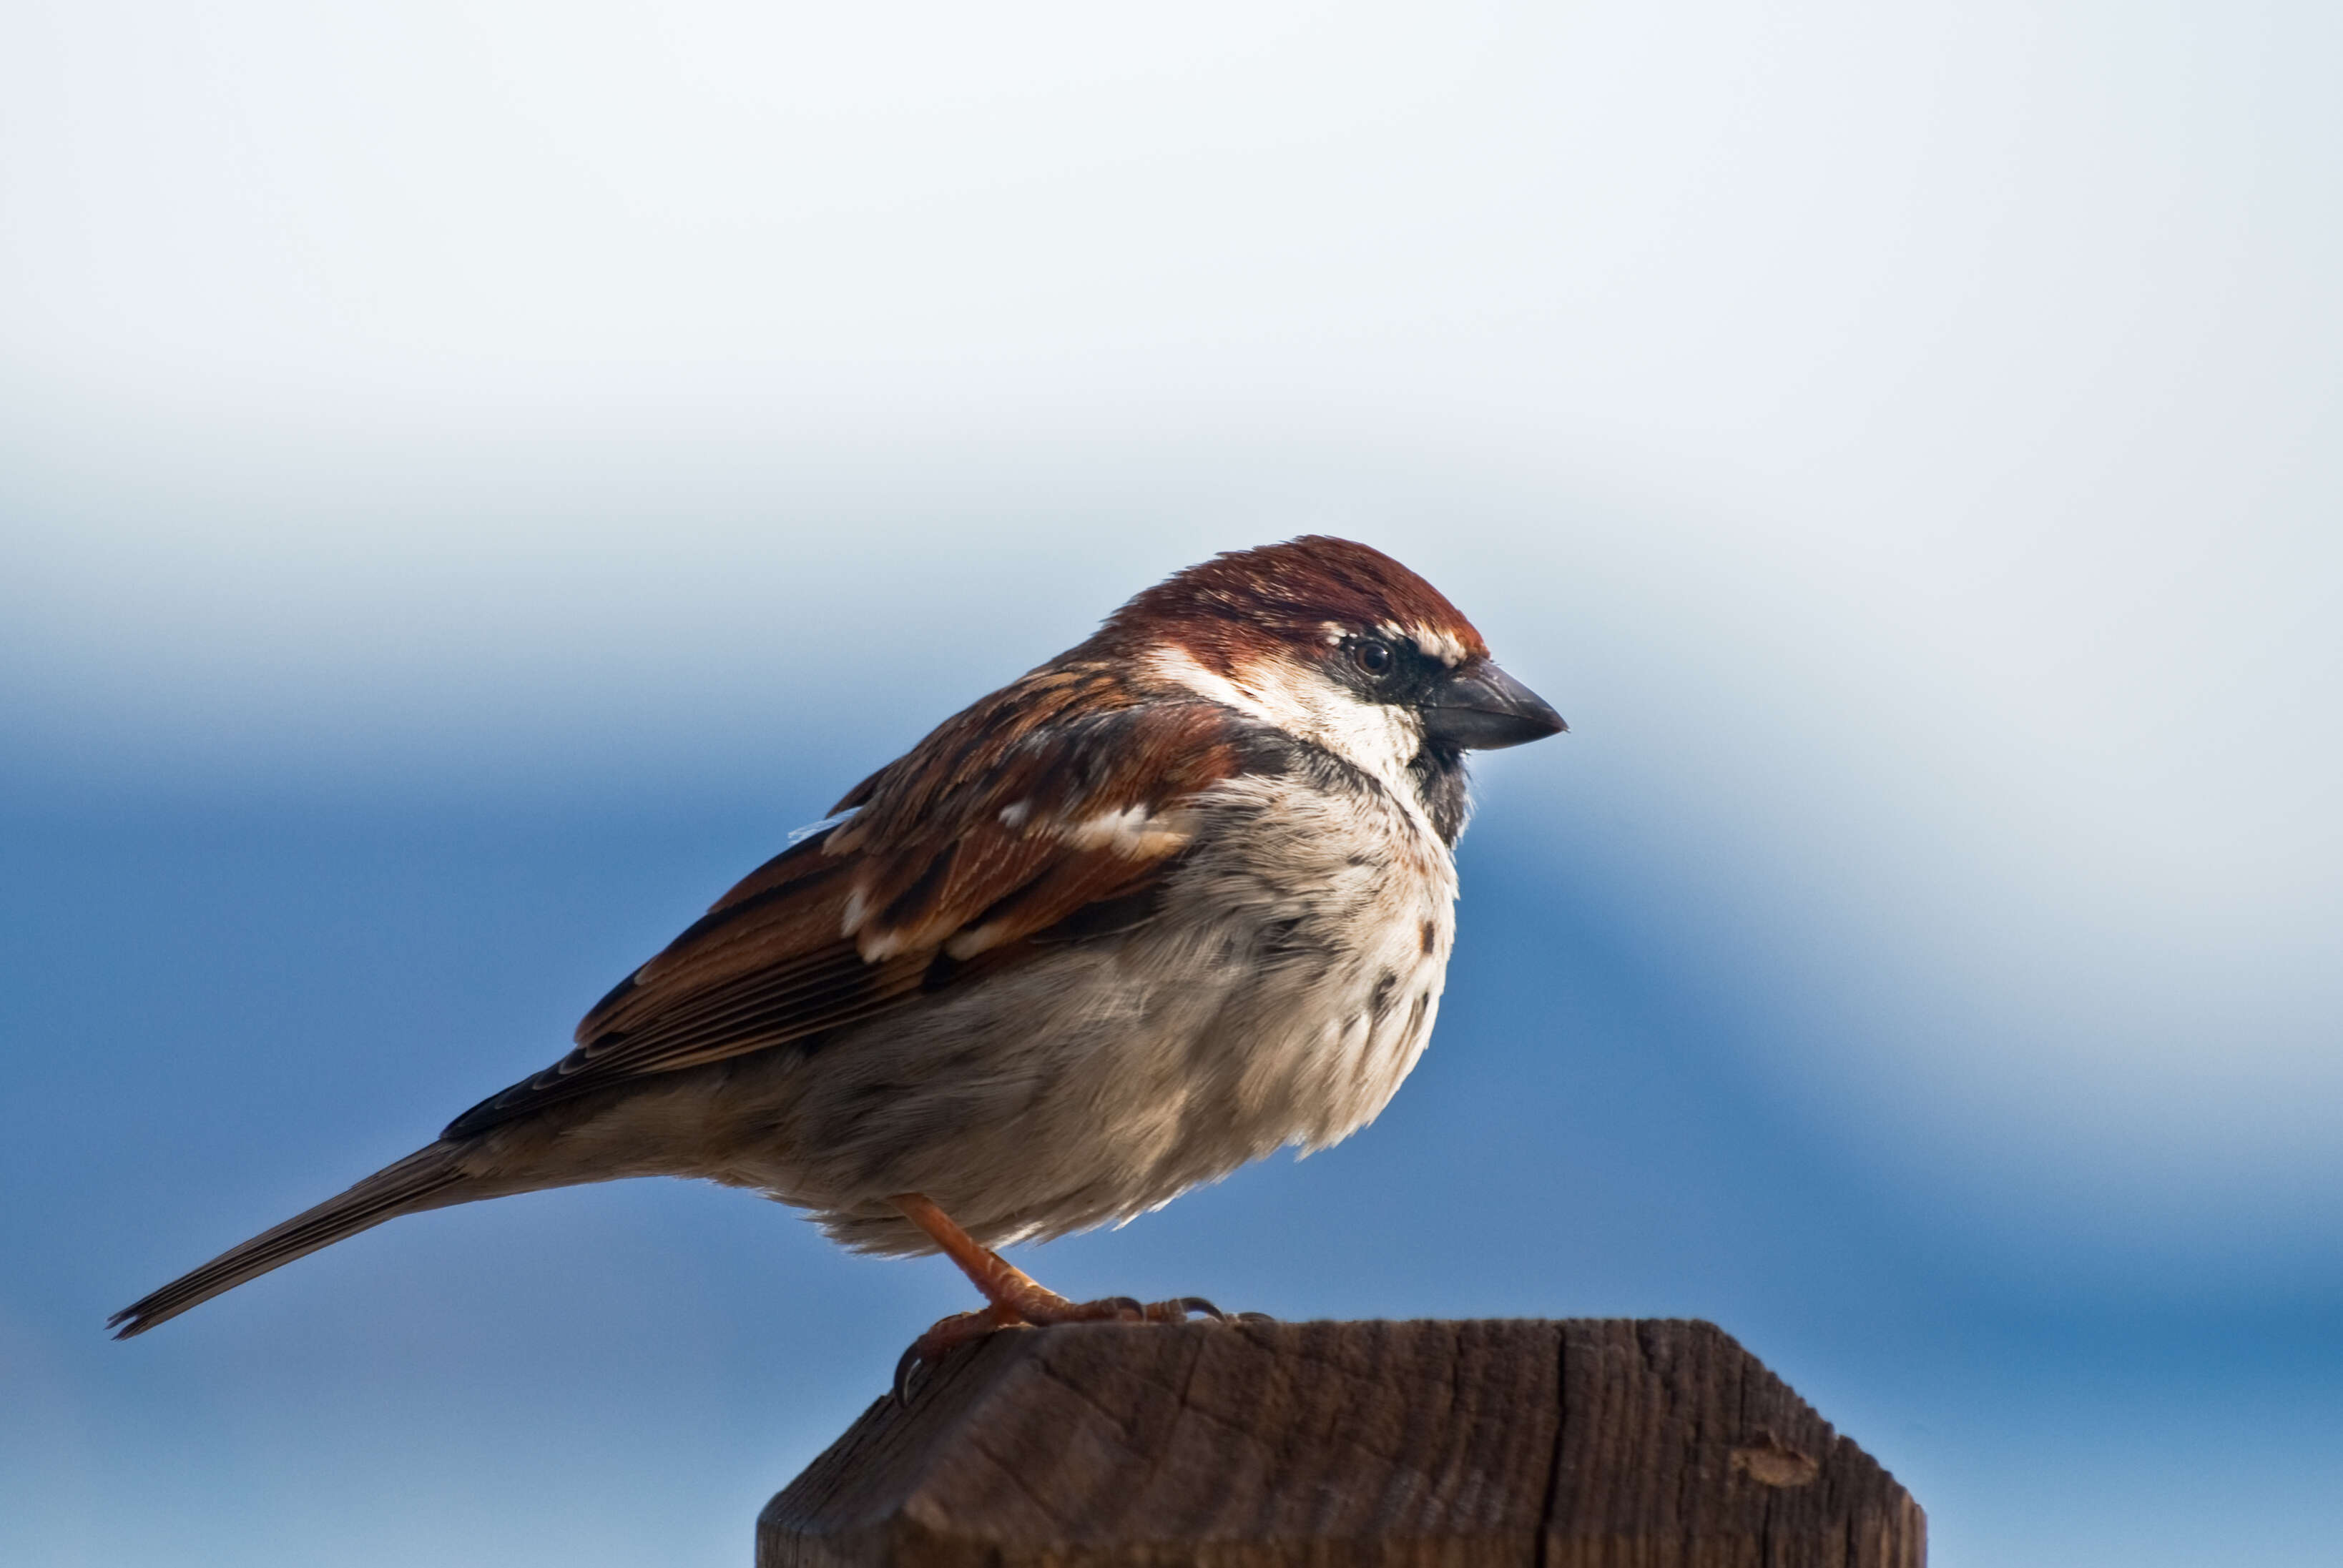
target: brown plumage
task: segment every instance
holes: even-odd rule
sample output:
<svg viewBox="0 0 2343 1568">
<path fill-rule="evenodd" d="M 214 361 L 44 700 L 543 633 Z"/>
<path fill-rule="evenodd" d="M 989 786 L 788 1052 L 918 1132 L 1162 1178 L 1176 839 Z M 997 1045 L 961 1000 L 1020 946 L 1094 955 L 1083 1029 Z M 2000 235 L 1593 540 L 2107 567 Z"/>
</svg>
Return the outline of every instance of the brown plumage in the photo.
<svg viewBox="0 0 2343 1568">
<path fill-rule="evenodd" d="M 1423 1048 L 1445 963 L 1453 883 L 1448 847 L 1463 822 L 1463 749 L 1530 739 L 1561 727 L 1548 709 L 1491 666 L 1481 637 L 1430 584 L 1367 547 L 1315 537 L 1214 558 L 1135 597 L 1087 641 L 957 715 L 841 799 L 832 822 L 755 870 L 587 1014 L 568 1057 L 458 1116 L 437 1142 L 140 1301 L 113 1320 L 126 1337 L 281 1263 L 401 1213 L 564 1183 L 666 1172 L 747 1186 L 814 1211 L 833 1235 L 870 1251 L 950 1251 L 995 1302 L 972 1331 L 1058 1313 L 1055 1301 L 983 1248 L 1127 1217 L 1280 1145 L 1331 1142 L 1373 1115 Z"/>
</svg>

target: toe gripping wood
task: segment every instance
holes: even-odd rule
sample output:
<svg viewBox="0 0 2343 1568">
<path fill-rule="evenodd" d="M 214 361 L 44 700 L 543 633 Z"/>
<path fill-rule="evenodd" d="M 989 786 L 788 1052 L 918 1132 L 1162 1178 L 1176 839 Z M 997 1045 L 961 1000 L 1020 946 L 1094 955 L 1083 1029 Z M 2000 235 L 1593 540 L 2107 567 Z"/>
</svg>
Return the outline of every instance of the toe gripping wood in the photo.
<svg viewBox="0 0 2343 1568">
<path fill-rule="evenodd" d="M 1923 1513 L 1890 1475 L 1724 1332 L 1704 1322 L 1589 1321 L 1065 1326 L 1003 1333 L 948 1356 L 906 1409 L 883 1398 L 763 1511 L 756 1532 L 759 1567 L 978 1564 L 1019 1568 L 1137 1565 L 1433 1564 L 1467 1568 L 1921 1568 L 1926 1556 Z"/>
</svg>

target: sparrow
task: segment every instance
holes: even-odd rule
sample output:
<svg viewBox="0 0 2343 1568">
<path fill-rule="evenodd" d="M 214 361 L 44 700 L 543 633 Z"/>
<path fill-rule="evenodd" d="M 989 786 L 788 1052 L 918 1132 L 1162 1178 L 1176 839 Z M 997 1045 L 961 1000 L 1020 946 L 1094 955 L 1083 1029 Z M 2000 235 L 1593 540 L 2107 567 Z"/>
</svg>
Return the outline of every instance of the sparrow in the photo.
<svg viewBox="0 0 2343 1568">
<path fill-rule="evenodd" d="M 1380 551 L 1313 535 L 1209 559 L 1136 595 L 1083 642 L 966 709 L 847 793 L 826 820 L 749 875 L 586 1014 L 567 1057 L 459 1114 L 432 1143 L 149 1294 L 108 1320 L 118 1339 L 141 1333 L 240 1283 L 397 1216 L 530 1191 L 630 1177 L 679 1175 L 748 1189 L 809 1212 L 830 1238 L 866 1253 L 949 1255 L 985 1299 L 920 1336 L 897 1375 L 999 1328 L 1099 1320 L 1180 1321 L 1209 1302 L 1072 1302 L 1044 1288 L 993 1250 L 1128 1220 L 1281 1148 L 1323 1149 L 1371 1121 L 1415 1064 L 1433 1029 L 1453 938 L 1454 845 L 1468 818 L 1465 752 L 1529 742 L 1567 729 L 1552 707 L 1495 665 L 1473 626 L 1426 580 Z"/>
</svg>

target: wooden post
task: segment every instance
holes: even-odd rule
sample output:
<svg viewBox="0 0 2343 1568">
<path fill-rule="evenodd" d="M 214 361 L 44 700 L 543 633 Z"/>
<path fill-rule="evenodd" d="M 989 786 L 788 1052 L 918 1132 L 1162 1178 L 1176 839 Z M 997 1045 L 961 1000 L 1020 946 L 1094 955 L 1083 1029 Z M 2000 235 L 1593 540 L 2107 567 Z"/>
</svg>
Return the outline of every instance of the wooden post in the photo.
<svg viewBox="0 0 2343 1568">
<path fill-rule="evenodd" d="M 1702 1322 L 1587 1320 L 1081 1326 L 1002 1332 L 948 1358 L 904 1410 L 883 1399 L 765 1508 L 758 1525 L 758 1567 L 1066 1568 L 1119 1565 L 1443 1564 L 1459 1568 L 1921 1568 L 1926 1557 L 1923 1512 L 1886 1472 L 1719 1329 Z"/>
</svg>

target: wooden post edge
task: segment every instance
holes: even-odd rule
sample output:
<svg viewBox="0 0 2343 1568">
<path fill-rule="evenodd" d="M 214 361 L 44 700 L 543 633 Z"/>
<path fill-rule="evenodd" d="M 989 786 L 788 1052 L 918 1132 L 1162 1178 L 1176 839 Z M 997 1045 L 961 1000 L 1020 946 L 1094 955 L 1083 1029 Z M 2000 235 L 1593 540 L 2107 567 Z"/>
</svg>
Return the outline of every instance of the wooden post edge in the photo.
<svg viewBox="0 0 2343 1568">
<path fill-rule="evenodd" d="M 1003 1332 L 949 1357 L 904 1409 L 883 1398 L 765 1508 L 757 1525 L 758 1568 L 975 1565 L 995 1568 L 1381 1563 L 1536 1568 L 1923 1568 L 1925 1514 L 1888 1473 L 1714 1324 L 1686 1320 L 1572 1320 L 1076 1326 Z"/>
</svg>

